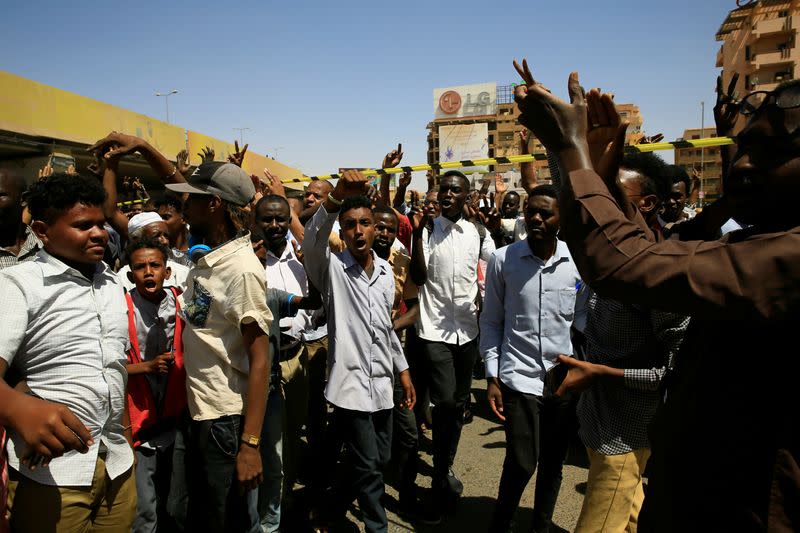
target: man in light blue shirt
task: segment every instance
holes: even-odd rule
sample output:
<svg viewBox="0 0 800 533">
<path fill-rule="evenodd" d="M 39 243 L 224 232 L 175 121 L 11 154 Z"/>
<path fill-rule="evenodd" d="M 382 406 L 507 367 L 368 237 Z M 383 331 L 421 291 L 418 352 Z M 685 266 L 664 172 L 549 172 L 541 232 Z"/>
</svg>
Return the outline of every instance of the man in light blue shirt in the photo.
<svg viewBox="0 0 800 533">
<path fill-rule="evenodd" d="M 570 256 L 566 244 L 558 240 L 559 214 L 556 188 L 544 184 L 531 190 L 524 213 L 528 238 L 495 251 L 487 268 L 484 307 L 480 320 L 481 331 L 480 350 L 485 361 L 489 403 L 496 415 L 504 422 L 507 442 L 506 455 L 491 532 L 509 531 L 522 494 L 539 462 L 534 505 L 533 531 L 545 531 L 549 529 L 562 478 L 561 472 L 568 445 L 572 420 L 570 399 L 554 397 L 557 386 L 554 382 L 559 354 L 573 354 L 570 331 L 574 323 L 579 329 L 585 316 L 585 294 L 577 269 Z"/>
<path fill-rule="evenodd" d="M 333 512 L 335 518 L 342 517 L 356 494 L 367 532 L 386 532 L 389 525 L 381 499 L 384 493 L 382 470 L 390 458 L 391 446 L 392 410 L 394 404 L 394 373 L 397 372 L 404 391 L 402 403 L 406 409 L 414 408 L 415 397 L 402 347 L 393 328 L 391 313 L 395 297 L 395 283 L 392 267 L 372 251 L 375 230 L 371 203 L 363 194 L 367 180 L 359 171 L 347 171 L 307 225 L 302 247 L 309 279 L 320 291 L 328 318 L 329 358 L 329 377 L 324 396 L 334 406 L 333 427 L 336 437 L 334 443 L 342 442 L 349 449 L 352 468 L 347 485 L 337 490 Z M 332 254 L 328 240 L 338 213 L 345 251 Z"/>
</svg>

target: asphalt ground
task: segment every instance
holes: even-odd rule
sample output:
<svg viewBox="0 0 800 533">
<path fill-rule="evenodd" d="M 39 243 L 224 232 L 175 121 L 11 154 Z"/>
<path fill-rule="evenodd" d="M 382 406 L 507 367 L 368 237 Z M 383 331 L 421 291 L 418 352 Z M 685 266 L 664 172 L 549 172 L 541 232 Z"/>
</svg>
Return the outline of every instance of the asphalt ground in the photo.
<svg viewBox="0 0 800 533">
<path fill-rule="evenodd" d="M 495 502 L 505 453 L 505 437 L 502 424 L 491 411 L 486 400 L 485 380 L 474 380 L 472 390 L 472 405 L 473 421 L 464 426 L 454 469 L 457 476 L 464 484 L 464 491 L 455 511 L 446 516 L 442 524 L 436 526 L 414 525 L 396 514 L 398 492 L 387 482 L 385 500 L 390 532 L 487 532 Z M 563 480 L 554 515 L 554 531 L 570 531 L 574 530 L 583 500 L 588 465 L 585 453 L 576 434 L 563 470 Z M 422 500 L 427 496 L 430 486 L 432 467 L 430 431 L 421 436 L 421 464 L 417 482 Z M 535 480 L 535 473 L 517 511 L 515 531 L 525 532 L 530 530 Z M 354 501 L 347 515 L 348 522 L 331 529 L 331 533 L 363 531 L 363 526 L 359 518 L 358 504 Z M 296 523 L 287 516 L 283 522 L 282 531 L 304 531 L 305 527 L 291 526 Z M 302 489 L 295 494 L 302 500 Z"/>
</svg>

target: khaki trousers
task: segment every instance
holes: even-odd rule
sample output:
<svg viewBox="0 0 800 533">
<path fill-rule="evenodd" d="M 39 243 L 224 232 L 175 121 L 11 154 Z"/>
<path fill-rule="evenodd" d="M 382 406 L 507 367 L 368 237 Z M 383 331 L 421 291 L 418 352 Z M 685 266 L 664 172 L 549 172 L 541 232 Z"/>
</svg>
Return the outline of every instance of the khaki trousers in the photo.
<svg viewBox="0 0 800 533">
<path fill-rule="evenodd" d="M 636 533 L 638 524 L 638 517 L 644 498 L 642 482 L 642 475 L 651 451 L 645 448 L 635 450 L 629 453 L 617 455 L 605 455 L 587 448 L 590 464 L 585 498 L 575 531 L 577 533 L 594 533 L 599 532 L 608 533 L 625 532 Z"/>
<path fill-rule="evenodd" d="M 137 508 L 137 493 L 133 468 L 112 481 L 106 474 L 104 456 L 98 456 L 91 487 L 63 487 L 40 484 L 11 469 L 9 473 L 9 486 L 8 507 L 12 532 L 83 533 L 111 533 L 131 531 Z"/>
</svg>

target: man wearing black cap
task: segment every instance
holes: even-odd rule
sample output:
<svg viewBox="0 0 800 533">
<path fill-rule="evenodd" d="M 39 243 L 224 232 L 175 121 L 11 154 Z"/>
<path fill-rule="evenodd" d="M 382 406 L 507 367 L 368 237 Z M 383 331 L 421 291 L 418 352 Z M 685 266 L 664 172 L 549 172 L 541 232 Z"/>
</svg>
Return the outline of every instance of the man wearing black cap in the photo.
<svg viewBox="0 0 800 533">
<path fill-rule="evenodd" d="M 239 532 L 260 531 L 257 509 L 257 488 L 263 477 L 259 445 L 267 398 L 270 362 L 267 337 L 273 317 L 266 305 L 263 267 L 253 252 L 247 230 L 248 214 L 243 208 L 254 198 L 255 190 L 250 178 L 241 168 L 229 163 L 211 162 L 200 165 L 185 183 L 167 184 L 167 188 L 178 193 L 188 193 L 183 214 L 195 235 L 212 249 L 190 270 L 183 305 L 187 322 L 183 336 L 189 407 L 191 417 L 189 455 L 193 467 L 189 469 L 190 505 L 188 530 Z"/>
</svg>

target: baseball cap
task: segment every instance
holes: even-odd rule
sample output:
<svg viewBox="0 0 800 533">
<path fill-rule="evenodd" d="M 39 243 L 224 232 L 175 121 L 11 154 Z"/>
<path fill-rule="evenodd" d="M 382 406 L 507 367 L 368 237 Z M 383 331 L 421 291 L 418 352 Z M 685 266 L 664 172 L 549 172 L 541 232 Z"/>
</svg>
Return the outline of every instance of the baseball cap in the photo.
<svg viewBox="0 0 800 533">
<path fill-rule="evenodd" d="M 245 206 L 255 197 L 255 189 L 248 174 L 239 167 L 231 163 L 223 162 L 210 162 L 201 164 L 188 178 L 187 182 L 166 184 L 166 188 L 177 193 L 185 193 L 211 195 L 215 195 L 228 202 L 240 206 Z"/>
</svg>

